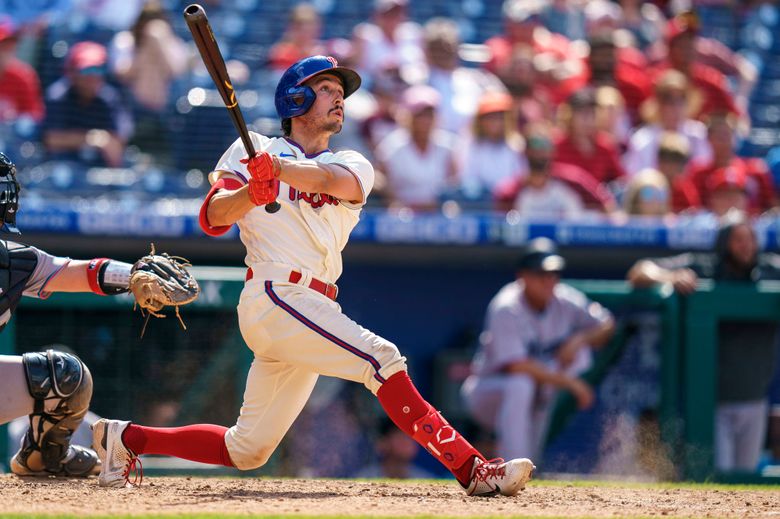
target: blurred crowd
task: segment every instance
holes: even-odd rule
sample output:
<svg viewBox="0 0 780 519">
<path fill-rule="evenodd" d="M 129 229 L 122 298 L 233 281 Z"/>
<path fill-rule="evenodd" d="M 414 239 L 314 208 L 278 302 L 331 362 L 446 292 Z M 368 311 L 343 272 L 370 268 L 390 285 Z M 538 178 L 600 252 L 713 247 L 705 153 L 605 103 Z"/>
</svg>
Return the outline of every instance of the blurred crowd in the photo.
<svg viewBox="0 0 780 519">
<path fill-rule="evenodd" d="M 618 221 L 630 214 L 674 219 L 676 214 L 721 216 L 734 207 L 755 216 L 778 208 L 772 145 L 749 146 L 751 134 L 772 129 L 771 105 L 753 105 L 757 92 L 771 100 L 777 82 L 750 47 L 750 37 L 721 42 L 706 23 L 723 28 L 723 13 L 734 27 L 772 27 L 778 20 L 778 8 L 773 1 L 504 0 L 478 2 L 483 11 L 497 10 L 495 33 L 482 42 L 464 38 L 462 19 L 440 17 L 434 8 L 425 20 L 412 21 L 413 3 L 406 0 L 375 0 L 369 18 L 324 39 L 323 12 L 334 8 L 327 2 L 282 4 L 286 25 L 268 46 L 246 47 L 269 21 L 261 16 L 242 18 L 238 10 L 261 7 L 251 0 L 232 3 L 213 0 L 203 3 L 216 14 L 216 34 L 246 44 L 243 53 L 227 44 L 228 67 L 238 91 L 255 129 L 264 133 L 281 133 L 271 107 L 274 83 L 284 69 L 304 56 L 324 53 L 360 70 L 365 87 L 347 102 L 347 122 L 333 145 L 357 149 L 371 158 L 379 174 L 373 203 L 418 211 L 472 209 L 516 211 L 521 218 L 556 219 L 606 214 Z M 0 116 L 4 124 L 0 145 L 20 162 L 66 161 L 79 167 L 134 168 L 140 163 L 182 169 L 208 169 L 218 156 L 208 151 L 234 139 L 225 114 L 216 110 L 203 124 L 193 124 L 196 114 L 209 107 L 220 108 L 181 21 L 179 1 L 106 1 L 63 0 L 9 5 L 0 24 Z M 775 43 L 771 41 L 762 48 L 771 57 Z"/>
</svg>

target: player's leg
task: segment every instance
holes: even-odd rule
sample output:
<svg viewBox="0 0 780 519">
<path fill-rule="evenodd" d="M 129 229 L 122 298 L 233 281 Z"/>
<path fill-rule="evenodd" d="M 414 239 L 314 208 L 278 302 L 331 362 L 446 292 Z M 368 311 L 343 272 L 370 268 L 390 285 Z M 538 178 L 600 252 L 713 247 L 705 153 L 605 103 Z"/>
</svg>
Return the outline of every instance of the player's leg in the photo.
<svg viewBox="0 0 780 519">
<path fill-rule="evenodd" d="M 762 400 L 737 403 L 735 428 L 736 434 L 734 445 L 735 450 L 734 457 L 734 469 L 744 471 L 755 471 L 758 465 L 762 448 L 765 441 L 768 422 L 769 409 L 768 400 Z"/>
<path fill-rule="evenodd" d="M 92 393 L 92 377 L 86 366 L 75 355 L 49 350 L 45 352 L 27 353 L 22 356 L 0 356 L 0 379 L 3 385 L 3 394 L 0 398 L 0 416 L 3 422 L 27 414 L 30 419 L 30 426 L 22 441 L 20 449 L 11 460 L 11 470 L 18 475 L 48 476 L 52 475 L 75 476 L 86 476 L 94 473 L 98 467 L 98 458 L 92 450 L 70 444 L 72 434 L 78 428 L 87 412 Z"/>
<path fill-rule="evenodd" d="M 256 469 L 266 463 L 307 401 L 318 377 L 316 373 L 270 359 L 255 358 L 248 373 L 243 405 L 237 423 L 229 429 L 219 425 L 203 424 L 169 428 L 153 428 L 116 420 L 101 420 L 93 426 L 96 448 L 104 463 L 99 480 L 101 486 L 126 486 L 129 482 L 129 473 L 135 463 L 136 457 L 142 454 L 161 454 L 204 463 L 219 464 L 244 470 Z"/>
<path fill-rule="evenodd" d="M 0 425 L 17 418 L 31 413 L 34 406 L 34 401 L 27 388 L 27 381 L 21 356 L 0 355 L 0 408 Z"/>
<path fill-rule="evenodd" d="M 536 422 L 533 417 L 534 411 L 534 398 L 536 391 L 536 384 L 530 376 L 518 374 L 500 377 L 472 378 L 468 379 L 463 388 L 463 395 L 470 413 L 477 422 L 495 433 L 497 441 L 497 450 L 510 458 L 532 457 L 537 454 L 535 439 L 538 435 Z"/>
<path fill-rule="evenodd" d="M 238 311 L 243 331 L 252 330 L 254 335 L 266 334 L 273 355 L 286 362 L 324 374 L 362 383 L 377 396 L 387 414 L 396 425 L 424 447 L 453 473 L 469 494 L 501 493 L 510 494 L 517 492 L 530 477 L 534 465 L 528 460 L 514 460 L 507 464 L 485 463 L 485 458 L 461 435 L 421 396 L 407 374 L 405 360 L 393 344 L 365 329 L 344 315 L 336 304 L 324 298 L 313 295 L 306 288 L 265 283 L 267 297 L 276 308 L 253 313 Z M 500 480 L 504 489 L 495 483 Z"/>
</svg>

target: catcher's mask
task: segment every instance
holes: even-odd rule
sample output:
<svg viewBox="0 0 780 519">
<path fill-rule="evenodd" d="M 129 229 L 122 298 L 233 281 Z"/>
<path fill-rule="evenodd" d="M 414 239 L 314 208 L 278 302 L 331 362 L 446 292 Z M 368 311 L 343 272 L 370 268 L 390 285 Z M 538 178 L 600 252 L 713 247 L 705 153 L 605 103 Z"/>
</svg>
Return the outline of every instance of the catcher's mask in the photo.
<svg viewBox="0 0 780 519">
<path fill-rule="evenodd" d="M 14 164 L 4 153 L 0 153 L 0 217 L 2 220 L 2 226 L 0 229 L 0 233 L 20 234 L 19 230 L 16 226 L 16 218 L 18 209 L 20 185 L 16 179 L 16 168 Z"/>
</svg>

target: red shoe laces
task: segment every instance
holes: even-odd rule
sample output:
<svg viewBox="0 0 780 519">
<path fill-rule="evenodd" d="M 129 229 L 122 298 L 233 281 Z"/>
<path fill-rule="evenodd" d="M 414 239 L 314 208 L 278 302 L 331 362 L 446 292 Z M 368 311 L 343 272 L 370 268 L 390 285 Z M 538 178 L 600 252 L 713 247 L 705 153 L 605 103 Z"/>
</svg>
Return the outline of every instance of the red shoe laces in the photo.
<svg viewBox="0 0 780 519">
<path fill-rule="evenodd" d="M 477 480 L 485 482 L 487 478 L 494 477 L 503 478 L 505 475 L 505 469 L 506 465 L 504 464 L 505 460 L 502 458 L 496 458 L 485 461 L 475 468 L 474 476 Z"/>
<path fill-rule="evenodd" d="M 125 479 L 125 483 L 134 486 L 140 486 L 143 480 L 143 469 L 142 464 L 139 458 L 135 456 L 131 456 L 126 463 L 123 475 Z M 133 481 L 130 481 L 131 473 L 133 476 Z"/>
</svg>

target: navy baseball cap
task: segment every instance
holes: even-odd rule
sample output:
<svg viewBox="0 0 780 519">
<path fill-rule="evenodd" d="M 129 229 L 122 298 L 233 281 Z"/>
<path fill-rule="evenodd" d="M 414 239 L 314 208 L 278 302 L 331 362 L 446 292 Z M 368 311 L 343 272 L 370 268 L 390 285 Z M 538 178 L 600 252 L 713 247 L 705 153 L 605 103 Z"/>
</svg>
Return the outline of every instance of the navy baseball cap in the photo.
<svg viewBox="0 0 780 519">
<path fill-rule="evenodd" d="M 517 264 L 517 271 L 554 272 L 559 273 L 565 269 L 566 263 L 563 257 L 559 255 L 556 244 L 551 240 L 547 238 L 536 238 L 528 243 L 524 251 Z"/>
</svg>

